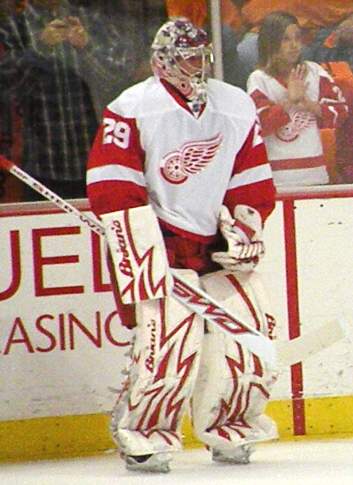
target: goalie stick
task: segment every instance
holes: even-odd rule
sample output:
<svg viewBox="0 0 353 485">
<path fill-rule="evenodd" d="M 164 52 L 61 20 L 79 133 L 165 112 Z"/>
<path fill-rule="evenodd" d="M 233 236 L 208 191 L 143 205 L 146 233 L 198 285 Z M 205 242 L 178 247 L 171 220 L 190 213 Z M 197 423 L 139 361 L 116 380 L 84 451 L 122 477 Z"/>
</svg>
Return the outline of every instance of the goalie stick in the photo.
<svg viewBox="0 0 353 485">
<path fill-rule="evenodd" d="M 274 343 L 261 333 L 245 324 L 200 288 L 196 288 L 171 269 L 171 273 L 174 280 L 173 297 L 188 307 L 194 312 L 232 337 L 245 347 L 271 365 L 275 365 L 276 355 Z M 87 216 L 17 166 L 11 161 L 0 155 L 0 168 L 5 169 L 32 188 L 65 212 L 74 215 L 94 232 L 105 238 L 105 231 L 103 226 L 99 221 Z M 339 324 L 335 323 L 324 327 L 327 329 L 320 341 L 320 345 L 317 345 L 313 334 L 305 335 L 279 345 L 279 360 L 282 365 L 291 365 L 327 347 L 344 336 L 343 331 L 335 337 L 335 330 Z"/>
</svg>

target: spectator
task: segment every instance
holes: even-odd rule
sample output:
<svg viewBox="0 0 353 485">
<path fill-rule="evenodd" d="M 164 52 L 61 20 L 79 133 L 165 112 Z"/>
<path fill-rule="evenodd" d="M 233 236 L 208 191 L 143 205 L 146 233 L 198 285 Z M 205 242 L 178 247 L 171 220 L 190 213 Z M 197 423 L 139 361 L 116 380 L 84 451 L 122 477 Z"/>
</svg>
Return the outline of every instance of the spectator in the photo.
<svg viewBox="0 0 353 485">
<path fill-rule="evenodd" d="M 31 0 L 24 11 L 16 16 L 10 16 L 0 27 L 0 41 L 5 47 L 6 52 L 0 64 L 0 87 L 8 94 L 14 94 L 20 107 L 23 120 L 23 151 L 22 168 L 63 197 L 72 198 L 85 196 L 85 168 L 87 155 L 98 125 L 90 81 L 94 80 L 102 95 L 102 103 L 106 103 L 110 91 L 119 92 L 131 81 L 130 76 L 135 63 L 130 59 L 132 50 L 117 29 L 117 23 L 108 22 L 96 9 L 77 5 L 65 0 Z M 33 190 L 25 188 L 24 200 L 36 200 L 40 198 Z M 127 27 L 122 21 L 122 29 Z"/>
<path fill-rule="evenodd" d="M 320 32 L 321 30 L 344 22 L 347 17 L 353 14 L 353 3 L 346 0 L 327 0 L 323 1 L 317 0 L 304 1 L 300 0 L 248 0 L 243 3 L 241 10 L 242 21 L 247 27 L 247 32 L 239 43 L 237 48 L 238 52 L 240 69 L 246 79 L 255 68 L 258 60 L 257 44 L 258 30 L 265 17 L 272 12 L 280 10 L 288 12 L 297 18 L 300 26 L 304 32 L 304 39 L 306 44 L 310 44 L 316 33 Z"/>
<path fill-rule="evenodd" d="M 340 90 L 325 70 L 316 63 L 308 62 L 301 63 L 301 53 L 302 45 L 300 28 L 296 17 L 284 12 L 273 12 L 264 19 L 260 29 L 258 42 L 259 50 L 259 68 L 250 75 L 248 82 L 248 91 L 254 100 L 259 115 L 269 159 L 274 173 L 275 185 L 302 185 L 325 184 L 330 182 L 324 159 L 320 133 L 320 127 L 334 128 L 343 122 L 347 116 L 347 106 Z"/>
</svg>

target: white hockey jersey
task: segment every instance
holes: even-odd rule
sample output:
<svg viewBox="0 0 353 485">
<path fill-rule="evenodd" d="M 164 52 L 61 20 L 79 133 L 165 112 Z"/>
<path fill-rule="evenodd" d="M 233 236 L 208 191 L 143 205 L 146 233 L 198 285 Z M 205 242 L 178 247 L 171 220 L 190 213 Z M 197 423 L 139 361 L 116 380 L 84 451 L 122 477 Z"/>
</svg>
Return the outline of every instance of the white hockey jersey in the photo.
<svg viewBox="0 0 353 485">
<path fill-rule="evenodd" d="M 87 175 L 88 193 L 93 210 L 98 214 L 147 204 L 151 204 L 162 225 L 177 233 L 205 242 L 216 234 L 220 207 L 224 203 L 232 210 L 237 203 L 246 204 L 257 208 L 265 219 L 274 207 L 274 191 L 271 170 L 256 119 L 256 108 L 250 97 L 238 88 L 212 79 L 208 80 L 208 98 L 202 114 L 196 119 L 188 108 L 187 103 L 176 94 L 170 85 L 151 77 L 125 91 L 106 108 L 101 128 L 98 133 L 90 157 Z"/>
<path fill-rule="evenodd" d="M 280 103 L 287 97 L 287 87 L 279 80 L 260 70 L 253 71 L 248 80 L 248 92 L 255 101 L 269 158 L 273 171 L 274 180 L 276 185 L 303 185 L 326 184 L 329 180 L 324 157 L 320 133 L 320 128 L 335 128 L 344 120 L 347 114 L 347 108 L 341 92 L 333 80 L 321 66 L 312 62 L 306 62 L 307 70 L 306 82 L 308 98 L 321 104 L 322 114 L 321 120 L 317 120 L 313 114 L 293 109 L 287 113 Z"/>
</svg>

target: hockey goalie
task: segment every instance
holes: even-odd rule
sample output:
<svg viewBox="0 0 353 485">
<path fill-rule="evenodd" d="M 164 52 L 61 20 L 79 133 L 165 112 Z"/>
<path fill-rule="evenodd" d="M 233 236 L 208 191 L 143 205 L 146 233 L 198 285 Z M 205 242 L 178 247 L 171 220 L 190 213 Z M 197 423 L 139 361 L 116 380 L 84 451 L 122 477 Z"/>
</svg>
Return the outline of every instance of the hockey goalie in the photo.
<svg viewBox="0 0 353 485">
<path fill-rule="evenodd" d="M 184 414 L 190 413 L 195 433 L 208 449 L 214 462 L 248 463 L 253 443 L 277 437 L 276 425 L 263 413 L 276 378 L 276 369 L 216 327 L 207 323 L 171 295 L 173 284 L 170 268 L 217 299 L 229 310 L 235 309 L 244 322 L 269 338 L 273 338 L 275 321 L 256 268 L 264 252 L 262 234 L 264 223 L 274 207 L 274 187 L 270 168 L 256 118 L 256 110 L 249 96 L 239 89 L 210 77 L 212 50 L 205 32 L 183 18 L 166 22 L 158 31 L 152 45 L 151 64 L 154 75 L 126 90 L 105 109 L 103 121 L 91 150 L 87 174 L 88 195 L 92 209 L 103 221 L 109 248 L 111 273 L 122 324 L 130 328 L 133 336 L 125 383 L 113 410 L 111 430 L 129 470 L 168 472 L 172 453 L 182 448 L 181 424 Z"/>
</svg>

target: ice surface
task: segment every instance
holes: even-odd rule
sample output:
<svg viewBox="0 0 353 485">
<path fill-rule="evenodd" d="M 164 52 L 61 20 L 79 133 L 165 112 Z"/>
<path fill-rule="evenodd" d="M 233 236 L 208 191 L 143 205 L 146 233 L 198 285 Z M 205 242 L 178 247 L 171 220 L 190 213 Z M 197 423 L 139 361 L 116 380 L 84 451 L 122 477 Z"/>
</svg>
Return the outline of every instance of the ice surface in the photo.
<svg viewBox="0 0 353 485">
<path fill-rule="evenodd" d="M 248 465 L 219 465 L 211 462 L 209 453 L 205 450 L 186 450 L 176 454 L 172 466 L 172 471 L 168 475 L 144 474 L 126 471 L 123 462 L 116 454 L 112 454 L 94 457 L 66 460 L 43 461 L 15 464 L 1 464 L 0 469 L 0 485 L 7 485 L 190 485 L 221 485 L 225 484 L 240 485 L 317 485 L 353 485 L 353 439 L 347 440 L 281 442 L 258 445 L 252 457 L 252 463 Z"/>
</svg>

